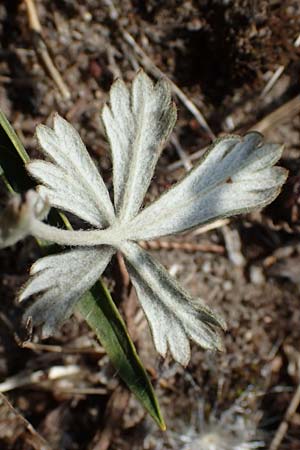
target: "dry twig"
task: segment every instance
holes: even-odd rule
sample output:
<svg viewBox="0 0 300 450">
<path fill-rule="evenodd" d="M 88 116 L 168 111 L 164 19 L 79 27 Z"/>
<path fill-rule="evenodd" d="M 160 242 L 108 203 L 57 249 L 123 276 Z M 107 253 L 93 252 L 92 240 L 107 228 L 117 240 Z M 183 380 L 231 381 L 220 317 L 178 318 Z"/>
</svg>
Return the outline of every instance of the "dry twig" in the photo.
<svg viewBox="0 0 300 450">
<path fill-rule="evenodd" d="M 118 20 L 119 16 L 117 11 L 112 0 L 106 0 L 105 4 L 106 3 L 109 9 L 110 17 L 116 24 L 124 40 L 133 50 L 137 56 L 139 60 L 141 65 L 150 73 L 157 78 L 166 77 L 166 76 L 155 64 L 151 59 L 145 52 L 137 43 L 132 35 L 126 30 L 121 26 Z M 206 121 L 203 115 L 200 111 L 195 105 L 177 85 L 173 81 L 169 79 L 173 91 L 181 101 L 196 119 L 212 140 L 216 137 Z"/>
<path fill-rule="evenodd" d="M 42 36 L 42 28 L 38 16 L 34 0 L 24 0 L 26 6 L 30 29 L 31 29 L 34 44 L 36 51 L 42 62 L 46 70 L 62 94 L 63 98 L 67 100 L 71 98 L 71 94 L 68 88 L 54 64 L 51 58 L 45 42 Z"/>
<path fill-rule="evenodd" d="M 232 229 L 225 225 L 222 229 L 224 238 L 229 259 L 235 266 L 240 267 L 244 267 L 246 263 L 245 258 L 242 253 L 242 244 L 240 236 L 237 229 Z"/>
<path fill-rule="evenodd" d="M 127 390 L 120 386 L 114 391 L 114 392 L 110 398 L 106 411 L 105 416 L 105 425 L 103 430 L 101 430 L 101 433 L 97 434 L 94 440 L 94 445 L 91 450 L 106 450 L 109 448 L 113 438 L 120 433 L 121 425 L 124 413 L 124 411 L 127 407 L 130 398 L 130 394 Z"/>
<path fill-rule="evenodd" d="M 109 9 L 110 17 L 116 24 L 123 38 L 129 45 L 134 51 L 143 67 L 150 73 L 157 78 L 166 77 L 166 76 L 155 64 L 151 59 L 145 52 L 137 43 L 132 35 L 122 27 L 118 21 L 119 15 L 117 9 L 116 9 L 112 0 L 104 0 Z M 169 79 L 173 91 L 202 127 L 207 133 L 213 141 L 216 137 L 201 112 L 196 106 L 187 96 L 173 81 Z"/>
<path fill-rule="evenodd" d="M 200 227 L 196 229 L 193 233 L 195 235 L 197 235 L 202 234 L 215 229 L 220 228 L 230 223 L 230 219 L 226 219 L 220 219 L 206 225 Z"/>
<path fill-rule="evenodd" d="M 58 379 L 76 375 L 80 374 L 81 370 L 79 366 L 75 365 L 69 365 L 67 366 L 53 366 L 46 370 L 40 370 L 30 373 L 23 371 L 14 376 L 7 378 L 4 382 L 0 383 L 0 392 L 6 392 L 22 387 L 35 384 L 39 384 L 46 381 L 53 381 Z"/>
<path fill-rule="evenodd" d="M 130 46 L 135 52 L 138 57 L 140 62 L 145 69 L 154 76 L 158 78 L 165 77 L 167 76 L 155 65 L 151 59 L 137 43 L 131 34 L 121 27 L 119 27 L 123 38 Z M 203 115 L 200 111 L 195 105 L 187 96 L 173 81 L 169 79 L 173 91 L 202 127 L 213 141 L 216 137 L 206 121 Z"/>
<path fill-rule="evenodd" d="M 300 403 L 300 383 L 299 383 L 293 397 L 285 414 L 284 418 L 276 432 L 276 433 L 270 445 L 269 450 L 278 450 L 281 443 L 288 429 L 290 420 L 295 413 Z"/>
<path fill-rule="evenodd" d="M 187 172 L 191 170 L 192 169 L 192 165 L 189 157 L 181 145 L 179 141 L 175 135 L 172 135 L 170 139 L 176 150 L 178 155 L 181 160 L 184 167 Z"/>
<path fill-rule="evenodd" d="M 282 105 L 267 115 L 262 119 L 247 129 L 240 129 L 236 131 L 237 133 L 246 132 L 250 130 L 255 130 L 263 133 L 270 129 L 274 128 L 283 122 L 295 116 L 300 113 L 300 95 L 298 95 Z M 207 148 L 207 147 L 195 152 L 188 157 L 190 162 L 196 160 L 201 157 Z M 173 171 L 184 165 L 182 159 L 168 166 L 168 171 Z"/>
<path fill-rule="evenodd" d="M 189 155 L 188 156 L 189 162 L 197 160 L 204 154 L 207 149 L 207 147 L 205 147 Z M 168 172 L 172 172 L 183 166 L 183 161 L 181 158 L 180 160 L 173 163 L 168 166 L 167 170 Z"/>
<path fill-rule="evenodd" d="M 25 433 L 24 440 L 24 444 L 27 446 L 28 445 L 35 450 L 51 450 L 51 447 L 24 417 L 19 413 L 2 393 L 0 393 L 0 409 L 5 408 L 15 417 L 22 427 L 24 435 Z"/>
<path fill-rule="evenodd" d="M 297 115 L 300 111 L 300 95 L 298 95 L 282 105 L 252 126 L 249 129 L 258 131 L 262 133 L 269 129 L 278 126 L 282 122 Z"/>
<path fill-rule="evenodd" d="M 289 425 L 299 406 L 300 402 L 300 354 L 296 349 L 289 345 L 285 345 L 284 348 L 285 353 L 289 361 L 288 367 L 288 371 L 289 375 L 295 377 L 298 384 L 296 390 L 288 407 L 284 416 L 284 418 L 280 424 L 270 445 L 269 450 L 278 450 L 288 430 Z"/>
<path fill-rule="evenodd" d="M 81 348 L 56 345 L 51 345 L 36 343 L 28 341 L 26 341 L 21 343 L 21 347 L 30 349 L 34 351 L 43 351 L 52 353 L 75 354 L 97 354 L 101 355 L 105 354 L 105 352 L 103 348 L 99 347 L 98 349 L 94 348 Z"/>
<path fill-rule="evenodd" d="M 278 80 L 286 68 L 286 66 L 284 65 L 280 65 L 276 70 L 270 79 L 267 83 L 262 92 L 260 96 L 263 97 L 271 90 Z M 295 39 L 294 45 L 295 47 L 299 47 L 300 45 L 300 36 L 299 34 L 296 40 Z"/>
<path fill-rule="evenodd" d="M 223 246 L 211 243 L 210 242 L 203 244 L 200 243 L 198 244 L 186 242 L 180 242 L 157 240 L 151 241 L 139 241 L 139 245 L 146 249 L 151 250 L 159 250 L 163 249 L 168 250 L 179 250 L 191 253 L 198 252 L 196 251 L 215 253 L 220 254 L 224 254 L 225 250 Z"/>
</svg>

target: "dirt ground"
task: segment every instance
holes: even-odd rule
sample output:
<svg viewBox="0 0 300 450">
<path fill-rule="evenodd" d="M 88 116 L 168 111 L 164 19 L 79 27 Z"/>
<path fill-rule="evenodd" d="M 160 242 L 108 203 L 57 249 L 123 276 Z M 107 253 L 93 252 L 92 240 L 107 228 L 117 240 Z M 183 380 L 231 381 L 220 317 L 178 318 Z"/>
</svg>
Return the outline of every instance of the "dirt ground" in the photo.
<svg viewBox="0 0 300 450">
<path fill-rule="evenodd" d="M 127 323 L 140 355 L 153 381 L 167 424 L 167 432 L 160 431 L 122 384 L 97 340 L 79 315 L 75 314 L 54 337 L 42 342 L 35 338 L 28 348 L 22 348 L 19 340 L 22 309 L 15 299 L 17 290 L 27 278 L 29 268 L 40 252 L 33 240 L 28 239 L 7 250 L 0 251 L 0 390 L 5 396 L 0 401 L 0 449 L 115 450 L 243 450 L 252 448 L 300 450 L 300 409 L 298 405 L 300 373 L 300 246 L 299 242 L 300 222 L 300 111 L 299 56 L 300 4 L 298 0 L 157 0 L 141 1 L 81 0 L 35 0 L 42 38 L 29 20 L 25 1 L 5 0 L 0 3 L 0 104 L 31 156 L 36 155 L 35 127 L 40 122 L 51 125 L 53 112 L 57 111 L 76 126 L 110 187 L 111 183 L 111 164 L 99 114 L 113 79 L 120 77 L 129 82 L 141 66 L 154 79 L 164 74 L 174 82 L 178 90 L 174 96 L 178 109 L 178 119 L 173 138 L 162 155 L 148 196 L 148 201 L 185 174 L 214 135 L 260 129 L 268 141 L 286 145 L 281 164 L 290 170 L 287 183 L 278 199 L 263 212 L 236 218 L 205 233 L 194 231 L 178 238 L 156 243 L 150 250 L 192 294 L 201 297 L 227 320 L 228 332 L 224 338 L 226 352 L 218 354 L 204 351 L 193 345 L 191 361 L 186 369 L 168 359 L 164 361 L 155 353 L 147 326 L 132 290 L 127 286 L 117 258 L 105 272 L 105 280 Z M 58 80 L 44 60 L 43 44 L 59 74 Z M 209 127 L 190 111 L 190 104 L 199 109 Z M 280 425 L 286 425 L 280 444 L 275 447 L 274 437 L 280 433 Z M 295 407 L 285 423 L 285 413 L 294 400 Z M 272 77 L 279 68 L 282 72 L 277 81 Z M 1 205 L 6 200 L 1 187 Z"/>
</svg>

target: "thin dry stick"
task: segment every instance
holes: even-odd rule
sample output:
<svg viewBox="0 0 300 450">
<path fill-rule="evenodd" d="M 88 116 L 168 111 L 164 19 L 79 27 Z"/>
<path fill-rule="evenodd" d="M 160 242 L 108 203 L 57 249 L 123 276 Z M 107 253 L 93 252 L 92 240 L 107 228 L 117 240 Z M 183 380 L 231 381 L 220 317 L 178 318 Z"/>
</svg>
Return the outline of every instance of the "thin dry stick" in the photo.
<svg viewBox="0 0 300 450">
<path fill-rule="evenodd" d="M 0 407 L 5 407 L 16 417 L 19 422 L 21 422 L 25 430 L 27 430 L 30 436 L 26 441 L 26 444 L 30 444 L 30 448 L 37 450 L 51 450 L 51 447 L 24 417 L 17 411 L 4 395 L 0 393 Z"/>
<path fill-rule="evenodd" d="M 270 445 L 269 450 L 278 450 L 281 443 L 288 429 L 289 423 L 293 415 L 295 414 L 298 407 L 300 403 L 300 383 L 299 383 L 294 395 L 285 414 L 285 416 L 278 429 L 277 430 L 275 435 Z"/>
<path fill-rule="evenodd" d="M 48 390 L 53 391 L 57 394 L 57 393 L 75 395 L 81 395 L 79 396 L 86 395 L 106 395 L 108 394 L 108 390 L 104 388 L 69 388 L 63 387 L 65 388 L 59 387 L 54 387 L 54 390 L 51 386 Z"/>
<path fill-rule="evenodd" d="M 194 231 L 193 230 L 193 235 L 197 235 L 202 234 L 215 229 L 220 228 L 230 223 L 230 219 L 226 218 L 227 219 L 220 219 L 206 225 L 201 226 Z"/>
<path fill-rule="evenodd" d="M 148 55 L 144 51 L 136 42 L 132 35 L 123 28 L 124 27 L 119 26 L 120 31 L 124 39 L 132 48 L 138 57 L 140 62 L 146 70 L 156 77 L 166 77 L 166 75 L 156 66 Z M 196 119 L 212 140 L 214 140 L 216 137 L 206 121 L 204 117 L 200 111 L 195 105 L 177 85 L 173 81 L 169 79 L 173 91 L 185 106 L 191 113 Z"/>
<path fill-rule="evenodd" d="M 190 162 L 198 159 L 204 154 L 208 147 L 205 147 L 189 155 L 188 158 Z M 184 161 L 180 160 L 169 165 L 167 169 L 169 173 L 175 170 L 176 170 L 182 166 L 183 166 L 183 162 Z"/>
<path fill-rule="evenodd" d="M 246 130 L 241 129 L 237 130 L 237 133 L 246 131 L 250 130 L 254 130 L 258 131 L 262 133 L 277 126 L 284 121 L 297 115 L 300 111 L 300 95 L 298 95 L 285 103 L 276 109 L 259 121 L 250 127 Z M 207 147 L 199 150 L 190 155 L 189 156 L 189 160 L 192 161 L 197 159 L 201 157 L 207 148 Z M 181 159 L 168 167 L 168 171 L 172 171 L 177 169 L 184 165 Z"/>
<path fill-rule="evenodd" d="M 276 83 L 284 71 L 286 66 L 282 65 L 278 67 L 270 79 L 265 86 L 262 92 L 261 91 L 260 97 L 264 97 L 273 87 Z"/>
<path fill-rule="evenodd" d="M 181 160 L 184 167 L 187 172 L 191 170 L 192 169 L 192 165 L 189 157 L 185 151 L 182 147 L 179 141 L 175 135 L 172 135 L 170 139 L 176 150 L 178 155 Z"/>
<path fill-rule="evenodd" d="M 121 70 L 118 65 L 116 61 L 115 55 L 116 51 L 114 47 L 112 45 L 108 45 L 106 50 L 108 61 L 108 66 L 110 69 L 115 79 L 118 78 L 122 79 L 122 74 Z"/>
<path fill-rule="evenodd" d="M 23 371 L 13 376 L 8 378 L 0 384 L 0 393 L 7 392 L 13 390 L 17 388 L 24 387 L 30 385 L 39 384 L 46 381 L 53 381 L 58 379 L 77 375 L 81 373 L 80 367 L 76 365 L 69 365 L 67 366 L 53 366 L 46 370 L 40 370 L 30 373 Z"/>
<path fill-rule="evenodd" d="M 241 239 L 239 233 L 237 229 L 232 229 L 225 225 L 222 229 L 228 255 L 229 259 L 235 266 L 240 267 L 244 267 L 246 263 L 245 258 L 242 253 L 242 244 Z"/>
<path fill-rule="evenodd" d="M 91 450 L 106 450 L 111 447 L 111 442 L 114 437 L 119 434 L 119 430 L 121 429 L 121 425 L 123 418 L 125 409 L 127 408 L 130 397 L 129 391 L 124 389 L 123 387 L 119 386 L 114 392 L 110 398 L 105 412 L 104 422 L 104 426 L 99 433 L 96 434 L 93 444 L 90 446 Z"/>
<path fill-rule="evenodd" d="M 139 58 L 140 62 L 144 67 L 146 69 L 156 77 L 167 77 L 154 63 L 151 59 L 137 43 L 131 34 L 124 29 L 118 22 L 119 15 L 117 9 L 116 9 L 112 0 L 104 0 L 109 9 L 110 18 L 115 22 L 119 29 L 124 39 L 130 46 L 134 51 Z M 207 133 L 213 141 L 216 137 L 206 121 L 204 117 L 200 111 L 195 105 L 173 81 L 169 79 L 172 87 L 173 91 L 196 119 L 203 128 Z"/>
<path fill-rule="evenodd" d="M 274 86 L 284 71 L 286 67 L 285 65 L 280 65 L 276 70 L 270 79 L 267 83 L 260 95 L 262 97 L 264 97 Z M 296 40 L 295 39 L 294 45 L 295 47 L 299 47 L 300 45 L 300 36 L 299 34 Z"/>
<path fill-rule="evenodd" d="M 259 121 L 250 127 L 246 131 L 250 130 L 254 130 L 258 131 L 262 133 L 277 126 L 284 121 L 297 115 L 300 111 L 300 95 L 297 96 L 287 102 L 276 109 Z M 207 147 L 199 150 L 190 155 L 189 156 L 189 160 L 192 161 L 197 159 L 201 157 L 207 148 Z M 168 171 L 172 171 L 177 169 L 184 165 L 181 159 L 168 167 Z M 246 130 L 239 129 L 237 132 L 238 133 Z"/>
<path fill-rule="evenodd" d="M 191 253 L 198 252 L 196 251 L 215 253 L 220 254 L 224 254 L 225 250 L 223 246 L 211 243 L 196 244 L 187 242 L 161 241 L 163 240 L 155 240 L 151 241 L 139 241 L 139 245 L 146 249 L 151 250 L 159 250 L 163 249 L 168 250 L 180 250 Z"/>
<path fill-rule="evenodd" d="M 90 354 L 94 355 L 98 354 L 101 355 L 105 354 L 105 353 L 104 349 L 100 347 L 99 349 L 89 348 L 80 348 L 64 346 L 54 345 L 41 344 L 28 341 L 26 341 L 21 343 L 22 348 L 26 348 L 30 349 L 34 351 L 43 351 L 52 353 L 75 354 Z"/>
<path fill-rule="evenodd" d="M 35 5 L 34 0 L 25 0 L 26 8 L 27 6 L 27 11 L 30 27 L 30 28 L 38 33 L 41 33 L 42 31 L 41 25 L 38 16 L 37 11 Z"/>
<path fill-rule="evenodd" d="M 51 58 L 45 42 L 42 36 L 42 28 L 38 16 L 34 0 L 24 0 L 26 5 L 29 24 L 31 30 L 33 35 L 33 40 L 36 51 L 42 62 L 46 70 L 57 86 L 61 93 L 63 97 L 67 100 L 71 98 L 71 94 L 68 88 L 54 64 Z"/>
<path fill-rule="evenodd" d="M 287 102 L 272 112 L 249 128 L 252 130 L 263 132 L 271 128 L 273 128 L 285 120 L 296 115 L 300 112 L 300 95 L 297 96 Z"/>
</svg>

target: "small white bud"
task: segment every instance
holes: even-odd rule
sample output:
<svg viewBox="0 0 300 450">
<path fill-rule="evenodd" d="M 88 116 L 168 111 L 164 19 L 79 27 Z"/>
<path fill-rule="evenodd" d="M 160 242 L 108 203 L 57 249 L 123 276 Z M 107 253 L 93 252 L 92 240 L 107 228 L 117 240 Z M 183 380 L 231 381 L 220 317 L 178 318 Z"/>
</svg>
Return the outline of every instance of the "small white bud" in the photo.
<svg viewBox="0 0 300 450">
<path fill-rule="evenodd" d="M 19 193 L 11 197 L 6 207 L 0 216 L 0 248 L 4 248 L 12 245 L 27 236 L 31 234 L 31 224 L 34 219 L 43 220 L 47 215 L 50 207 L 46 199 L 33 190 L 28 190 L 23 198 Z"/>
</svg>

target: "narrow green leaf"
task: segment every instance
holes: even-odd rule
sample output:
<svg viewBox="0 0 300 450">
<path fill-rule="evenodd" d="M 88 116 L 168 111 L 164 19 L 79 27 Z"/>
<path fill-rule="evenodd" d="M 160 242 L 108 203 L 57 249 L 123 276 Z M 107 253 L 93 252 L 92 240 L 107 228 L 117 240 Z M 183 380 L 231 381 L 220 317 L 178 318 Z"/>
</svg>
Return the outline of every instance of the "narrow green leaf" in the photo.
<svg viewBox="0 0 300 450">
<path fill-rule="evenodd" d="M 29 157 L 26 151 L 14 130 L 1 110 L 0 112 L 0 165 L 3 171 L 2 178 L 4 174 L 4 181 L 7 187 L 11 187 L 16 192 L 20 192 L 25 191 L 33 187 L 34 183 L 29 177 L 23 164 L 29 161 Z"/>
<path fill-rule="evenodd" d="M 134 345 L 127 331 L 126 326 L 106 287 L 99 281 L 90 292 L 86 293 L 80 301 L 78 306 L 79 310 L 89 325 L 93 329 L 110 358 L 119 375 L 163 431 L 166 429 L 152 385 L 146 372 L 138 356 Z M 24 163 L 28 161 L 29 157 L 18 137 L 3 113 L 0 110 L 0 174 L 9 192 L 22 192 L 32 187 L 33 183 L 25 170 Z M 49 222 L 57 224 L 58 221 L 69 229 L 70 225 L 63 214 L 58 214 L 54 209 L 53 214 L 49 218 Z"/>
<path fill-rule="evenodd" d="M 107 352 L 112 362 L 118 371 L 118 375 L 124 380 L 130 389 L 153 418 L 158 424 L 162 430 L 166 429 L 151 383 L 145 370 L 138 356 L 134 345 L 127 332 L 126 326 L 107 289 L 100 281 L 83 297 L 79 303 L 79 310 L 87 322 L 94 331 Z"/>
<path fill-rule="evenodd" d="M 19 157 L 24 163 L 28 162 L 30 158 L 25 149 L 19 138 L 11 125 L 2 111 L 0 109 L 1 140 L 1 144 L 4 144 L 3 139 L 8 144 L 6 148 L 10 151 L 12 150 L 17 151 Z M 13 149 L 11 145 L 11 144 L 13 144 Z"/>
</svg>

